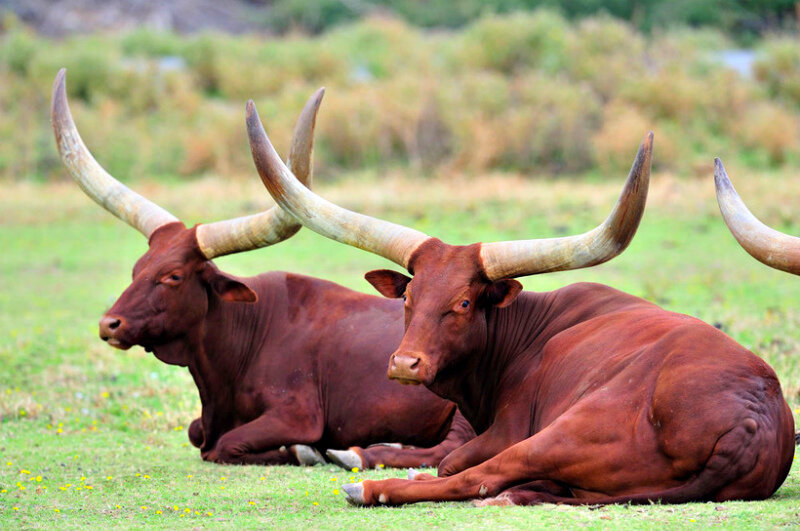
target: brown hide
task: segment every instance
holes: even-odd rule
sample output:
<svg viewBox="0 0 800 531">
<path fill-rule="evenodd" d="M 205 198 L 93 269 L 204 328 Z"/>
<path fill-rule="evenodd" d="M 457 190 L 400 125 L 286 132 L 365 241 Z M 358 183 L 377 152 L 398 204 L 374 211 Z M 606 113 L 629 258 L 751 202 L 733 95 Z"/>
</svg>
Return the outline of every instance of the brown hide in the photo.
<svg viewBox="0 0 800 531">
<path fill-rule="evenodd" d="M 767 498 L 782 484 L 791 466 L 794 450 L 794 423 L 774 371 L 763 361 L 717 329 L 689 316 L 669 312 L 641 299 L 598 284 L 576 284 L 548 293 L 521 292 L 512 303 L 514 293 L 484 278 L 478 245 L 457 248 L 432 239 L 419 246 L 408 265 L 414 279 L 383 271 L 368 273 L 368 278 L 385 295 L 405 277 L 406 332 L 393 358 L 412 358 L 398 366 L 390 364 L 389 375 L 405 382 L 422 382 L 440 396 L 453 400 L 480 435 L 442 460 L 437 479 L 369 481 L 346 486 L 352 502 L 364 504 L 400 504 L 428 500 L 453 500 L 496 497 L 483 503 L 644 503 Z"/>
<path fill-rule="evenodd" d="M 222 273 L 202 255 L 195 240 L 196 228 L 188 229 L 178 222 L 160 227 L 150 238 L 149 249 L 134 267 L 132 282 L 101 321 L 101 337 L 120 349 L 140 344 L 162 361 L 188 367 L 199 389 L 203 415 L 189 427 L 190 440 L 201 449 L 203 459 L 227 463 L 277 464 L 294 461 L 281 447 L 304 443 L 322 449 L 395 442 L 433 449 L 356 448 L 363 465 L 436 466 L 443 456 L 475 435 L 453 404 L 422 388 L 402 388 L 384 377 L 386 359 L 399 342 L 403 332 L 401 302 L 358 293 L 326 281 L 277 271 L 242 280 Z"/>
</svg>

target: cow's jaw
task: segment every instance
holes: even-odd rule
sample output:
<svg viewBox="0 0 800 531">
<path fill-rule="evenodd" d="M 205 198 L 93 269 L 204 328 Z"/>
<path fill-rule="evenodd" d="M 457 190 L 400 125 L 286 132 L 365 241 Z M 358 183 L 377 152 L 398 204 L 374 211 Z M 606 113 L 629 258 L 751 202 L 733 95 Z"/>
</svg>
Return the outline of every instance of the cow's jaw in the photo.
<svg viewBox="0 0 800 531">
<path fill-rule="evenodd" d="M 113 337 L 105 339 L 105 340 L 109 345 L 117 349 L 124 350 L 129 350 L 133 345 Z"/>
</svg>

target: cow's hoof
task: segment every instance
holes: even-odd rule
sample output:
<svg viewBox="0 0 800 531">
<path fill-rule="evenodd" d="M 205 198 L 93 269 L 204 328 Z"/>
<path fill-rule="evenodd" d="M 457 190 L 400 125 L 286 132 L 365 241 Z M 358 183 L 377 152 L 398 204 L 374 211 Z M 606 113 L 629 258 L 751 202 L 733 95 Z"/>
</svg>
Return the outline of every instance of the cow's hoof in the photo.
<svg viewBox="0 0 800 531">
<path fill-rule="evenodd" d="M 319 464 L 325 464 L 325 459 L 316 449 L 310 446 L 297 444 L 290 447 L 291 450 L 295 456 L 299 464 L 303 466 L 313 466 Z"/>
<path fill-rule="evenodd" d="M 358 506 L 362 506 L 366 504 L 364 496 L 364 487 L 362 482 L 357 483 L 343 484 L 342 488 L 345 492 L 347 496 L 346 501 L 352 505 Z"/>
<path fill-rule="evenodd" d="M 363 463 L 361 457 L 353 450 L 334 450 L 330 449 L 326 451 L 327 457 L 334 463 L 347 470 L 351 470 L 354 468 L 363 469 Z"/>
<path fill-rule="evenodd" d="M 420 474 L 416 469 L 412 468 L 408 468 L 407 471 L 407 479 L 409 480 L 413 480 L 417 477 L 416 476 Z"/>
<path fill-rule="evenodd" d="M 403 445 L 400 443 L 377 443 L 369 445 L 369 447 L 388 447 L 398 449 L 402 449 Z"/>
</svg>

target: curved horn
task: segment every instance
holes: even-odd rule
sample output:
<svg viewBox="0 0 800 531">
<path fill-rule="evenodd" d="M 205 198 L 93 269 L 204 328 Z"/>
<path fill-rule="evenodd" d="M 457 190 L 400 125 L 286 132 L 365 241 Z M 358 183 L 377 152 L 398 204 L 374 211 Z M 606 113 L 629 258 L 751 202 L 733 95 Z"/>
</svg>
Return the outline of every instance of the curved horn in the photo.
<svg viewBox="0 0 800 531">
<path fill-rule="evenodd" d="M 299 230 L 301 226 L 291 215 L 282 210 L 278 205 L 263 213 L 198 226 L 196 236 L 201 251 L 209 259 L 219 256 L 268 246 L 289 238 Z M 312 167 L 313 137 L 317 113 L 324 94 L 324 88 L 319 88 L 307 102 L 296 124 L 291 143 L 288 162 L 298 179 L 309 188 L 312 182 Z"/>
<path fill-rule="evenodd" d="M 628 245 L 636 232 L 644 210 L 649 182 L 653 135 L 651 131 L 642 142 L 621 195 L 611 214 L 602 224 L 591 231 L 580 235 L 560 238 L 523 240 L 482 244 L 480 254 L 486 276 L 491 280 L 516 277 L 554 271 L 574 269 L 600 264 L 620 254 Z"/>
<path fill-rule="evenodd" d="M 129 189 L 105 171 L 93 157 L 80 137 L 72 117 L 68 103 L 65 84 L 66 69 L 61 68 L 53 84 L 51 111 L 51 117 L 57 146 L 62 160 L 71 175 L 88 196 L 111 213 L 141 232 L 149 238 L 155 230 L 166 224 L 179 221 L 176 217 L 154 203 Z"/>
<path fill-rule="evenodd" d="M 247 128 L 254 162 L 262 180 L 272 196 L 281 207 L 295 216 L 302 224 L 328 238 L 366 250 L 384 257 L 406 268 L 413 252 L 428 236 L 415 230 L 347 210 L 320 197 L 301 185 L 283 163 L 271 144 L 264 130 L 253 102 L 249 101 L 247 105 Z"/>
<path fill-rule="evenodd" d="M 752 256 L 763 263 L 771 267 L 795 274 L 800 274 L 800 238 L 787 235 L 771 228 L 759 221 L 747 208 L 730 181 L 720 158 L 715 158 L 715 181 L 717 200 L 723 217 L 732 234 L 743 248 Z"/>
</svg>

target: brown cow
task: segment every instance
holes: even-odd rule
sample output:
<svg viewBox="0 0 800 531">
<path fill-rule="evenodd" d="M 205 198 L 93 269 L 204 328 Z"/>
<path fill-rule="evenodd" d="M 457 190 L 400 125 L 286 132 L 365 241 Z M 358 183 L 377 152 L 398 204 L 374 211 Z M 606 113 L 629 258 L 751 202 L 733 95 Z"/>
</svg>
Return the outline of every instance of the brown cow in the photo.
<svg viewBox="0 0 800 531">
<path fill-rule="evenodd" d="M 203 415 L 190 425 L 189 438 L 206 460 L 224 463 L 259 464 L 312 463 L 321 459 L 316 449 L 357 447 L 334 458 L 349 466 L 370 467 L 382 463 L 388 466 L 437 465 L 442 457 L 474 436 L 474 432 L 452 404 L 425 390 L 400 390 L 382 377 L 386 358 L 402 338 L 402 304 L 362 294 L 323 280 L 277 271 L 243 279 L 223 273 L 209 259 L 276 243 L 294 234 L 301 226 L 277 207 L 257 215 L 187 228 L 166 211 L 125 187 L 102 169 L 83 144 L 71 116 L 65 90 L 65 74 L 62 69 L 54 83 L 52 120 L 61 157 L 72 175 L 91 198 L 147 236 L 150 248 L 135 264 L 132 283 L 100 321 L 100 337 L 116 348 L 126 349 L 138 343 L 165 363 L 187 367 L 199 389 Z M 321 90 L 310 99 L 299 119 L 290 150 L 291 164 L 303 180 L 309 180 L 315 116 L 322 97 Z M 386 445 L 360 449 L 384 441 L 393 441 L 424 448 L 398 448 Z"/>
<path fill-rule="evenodd" d="M 800 238 L 787 235 L 773 229 L 760 222 L 749 210 L 737 193 L 730 180 L 720 159 L 715 158 L 715 184 L 717 199 L 723 218 L 733 235 L 743 248 L 752 256 L 766 265 L 796 275 L 800 275 Z M 800 445 L 800 431 L 796 435 L 796 443 Z"/>
<path fill-rule="evenodd" d="M 460 500 L 493 497 L 482 504 L 532 504 L 551 501 L 571 504 L 644 503 L 767 498 L 780 486 L 790 469 L 794 448 L 793 420 L 774 371 L 763 361 L 713 327 L 691 317 L 664 310 L 647 301 L 598 284 L 579 283 L 546 293 L 525 292 L 513 277 L 597 265 L 622 251 L 635 233 L 644 207 L 649 176 L 652 135 L 644 139 L 616 209 L 602 225 L 583 235 L 561 238 L 452 246 L 408 228 L 347 211 L 328 202 L 299 185 L 271 147 L 250 102 L 248 129 L 261 178 L 277 202 L 306 226 L 326 236 L 374 252 L 406 268 L 414 278 L 389 270 L 367 272 L 366 278 L 385 296 L 405 299 L 406 333 L 389 362 L 388 377 L 407 383 L 422 383 L 439 395 L 454 400 L 479 435 L 441 461 L 438 479 L 422 474 L 418 481 L 393 479 L 345 485 L 350 502 L 363 505 L 411 503 L 426 500 Z"/>
</svg>

